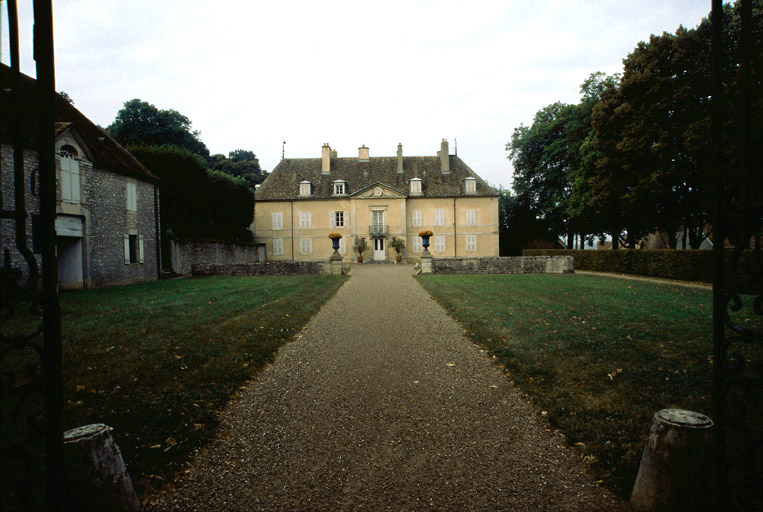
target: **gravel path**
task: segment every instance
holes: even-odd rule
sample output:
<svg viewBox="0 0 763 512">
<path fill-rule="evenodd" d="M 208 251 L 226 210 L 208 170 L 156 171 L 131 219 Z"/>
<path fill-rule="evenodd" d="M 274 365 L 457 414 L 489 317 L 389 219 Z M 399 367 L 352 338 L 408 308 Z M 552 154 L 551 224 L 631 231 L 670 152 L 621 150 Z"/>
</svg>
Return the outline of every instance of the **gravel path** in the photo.
<svg viewBox="0 0 763 512">
<path fill-rule="evenodd" d="M 352 267 L 351 278 L 293 341 L 281 349 L 275 362 L 264 370 L 225 411 L 219 438 L 202 452 L 175 492 L 154 496 L 146 506 L 148 510 L 550 510 L 558 511 L 621 510 L 625 505 L 597 485 L 561 436 L 549 431 L 543 419 L 485 354 L 464 336 L 463 329 L 412 279 L 412 266 L 369 265 Z"/>
</svg>

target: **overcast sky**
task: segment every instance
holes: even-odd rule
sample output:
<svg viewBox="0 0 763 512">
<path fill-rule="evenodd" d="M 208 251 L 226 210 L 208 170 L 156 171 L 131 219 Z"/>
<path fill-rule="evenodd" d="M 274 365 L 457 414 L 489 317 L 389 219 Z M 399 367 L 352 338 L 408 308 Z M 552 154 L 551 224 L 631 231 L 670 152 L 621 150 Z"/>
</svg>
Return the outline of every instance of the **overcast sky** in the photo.
<svg viewBox="0 0 763 512">
<path fill-rule="evenodd" d="M 286 157 L 319 157 L 321 145 L 327 141 L 341 156 L 357 156 L 357 148 L 365 143 L 372 156 L 393 156 L 400 141 L 406 156 L 435 155 L 442 138 L 448 138 L 452 154 L 458 141 L 458 156 L 493 185 L 510 186 L 512 169 L 504 147 L 516 126 L 531 123 L 534 112 L 555 101 L 577 103 L 580 84 L 595 70 L 611 74 L 622 70 L 622 59 L 651 34 L 696 26 L 710 11 L 710 0 L 660 0 L 374 1 L 312 1 L 54 0 L 54 13 L 57 90 L 69 93 L 78 109 L 101 126 L 109 125 L 125 101 L 136 97 L 163 109 L 174 109 L 189 117 L 212 153 L 226 153 L 236 148 L 254 150 L 263 168 L 271 171 L 281 158 L 282 140 L 286 141 Z M 22 71 L 34 77 L 31 43 L 31 2 L 21 2 Z M 6 2 L 2 2 L 2 61 L 8 65 Z"/>
</svg>

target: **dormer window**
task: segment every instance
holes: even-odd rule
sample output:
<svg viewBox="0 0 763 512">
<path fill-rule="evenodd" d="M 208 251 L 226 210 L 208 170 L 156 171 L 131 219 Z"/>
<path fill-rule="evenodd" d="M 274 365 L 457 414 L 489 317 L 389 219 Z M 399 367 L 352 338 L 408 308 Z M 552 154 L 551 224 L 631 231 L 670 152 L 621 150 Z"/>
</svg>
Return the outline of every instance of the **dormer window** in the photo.
<svg viewBox="0 0 763 512">
<path fill-rule="evenodd" d="M 311 196 L 311 182 L 307 181 L 302 181 L 299 185 L 299 194 L 302 198 L 303 197 Z"/>
<path fill-rule="evenodd" d="M 343 180 L 337 180 L 333 182 L 333 194 L 336 195 L 346 195 L 346 184 Z"/>
<path fill-rule="evenodd" d="M 465 191 L 467 194 L 471 194 L 476 193 L 476 178 L 470 177 L 469 177 L 465 179 Z"/>
<path fill-rule="evenodd" d="M 421 195 L 422 193 L 422 180 L 419 178 L 413 178 L 410 182 L 410 193 L 413 195 Z"/>
</svg>

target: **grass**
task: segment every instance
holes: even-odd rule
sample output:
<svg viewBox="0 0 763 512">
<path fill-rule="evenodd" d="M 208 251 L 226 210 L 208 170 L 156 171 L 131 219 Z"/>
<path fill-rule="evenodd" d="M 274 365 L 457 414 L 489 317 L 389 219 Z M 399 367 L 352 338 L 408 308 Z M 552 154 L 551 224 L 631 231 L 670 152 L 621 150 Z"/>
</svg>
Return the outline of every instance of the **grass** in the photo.
<svg viewBox="0 0 763 512">
<path fill-rule="evenodd" d="M 555 427 L 560 429 L 572 444 L 577 444 L 597 475 L 621 497 L 629 497 L 654 413 L 668 407 L 690 409 L 710 415 L 712 370 L 712 296 L 709 290 L 591 275 L 444 275 L 419 277 L 419 283 L 466 328 L 471 338 L 491 353 L 506 367 L 512 378 L 534 401 Z M 754 315 L 747 309 L 739 312 L 737 321 L 748 325 Z"/>
<path fill-rule="evenodd" d="M 211 439 L 218 424 L 218 414 L 234 393 L 262 367 L 273 359 L 279 347 L 291 339 L 336 291 L 346 278 L 338 276 L 291 276 L 287 277 L 215 277 L 162 281 L 136 285 L 61 293 L 63 345 L 64 419 L 66 428 L 92 423 L 105 423 L 114 428 L 114 434 L 139 493 L 150 492 L 170 480 L 189 460 L 195 451 Z M 13 328 L 14 324 L 5 324 L 3 332 Z"/>
</svg>

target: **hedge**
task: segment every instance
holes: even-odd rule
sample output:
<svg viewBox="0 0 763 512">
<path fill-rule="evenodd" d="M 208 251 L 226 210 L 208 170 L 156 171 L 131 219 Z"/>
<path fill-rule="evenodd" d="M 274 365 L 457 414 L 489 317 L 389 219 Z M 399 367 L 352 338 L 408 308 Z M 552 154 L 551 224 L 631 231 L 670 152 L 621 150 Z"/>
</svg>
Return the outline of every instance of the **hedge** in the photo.
<svg viewBox="0 0 763 512">
<path fill-rule="evenodd" d="M 573 256 L 575 270 L 619 273 L 678 280 L 706 282 L 713 282 L 713 251 L 687 250 L 570 250 L 548 249 L 527 249 L 522 252 L 524 256 L 559 255 L 569 255 Z M 743 254 L 740 270 L 753 263 L 753 251 L 746 250 Z M 726 250 L 727 262 L 731 255 L 731 250 Z"/>
</svg>

